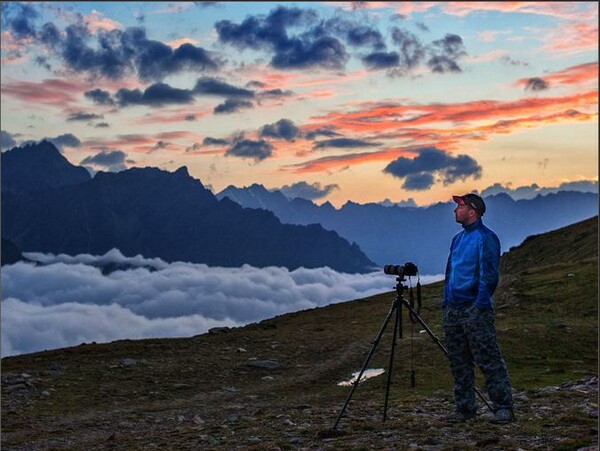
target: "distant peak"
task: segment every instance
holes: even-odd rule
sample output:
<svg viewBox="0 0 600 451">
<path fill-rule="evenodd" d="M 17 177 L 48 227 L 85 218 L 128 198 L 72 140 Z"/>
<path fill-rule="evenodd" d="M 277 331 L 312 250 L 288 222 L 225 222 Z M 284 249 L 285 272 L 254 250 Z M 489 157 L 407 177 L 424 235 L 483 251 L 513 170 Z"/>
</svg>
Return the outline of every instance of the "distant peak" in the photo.
<svg viewBox="0 0 600 451">
<path fill-rule="evenodd" d="M 254 183 L 249 188 L 248 186 L 247 191 L 253 195 L 258 196 L 263 196 L 271 193 L 267 188 L 260 184 Z"/>
<path fill-rule="evenodd" d="M 44 139 L 38 143 L 34 142 L 30 142 L 21 147 L 21 149 L 28 150 L 38 150 L 49 151 L 54 152 L 58 154 L 61 154 L 60 150 L 56 146 L 54 143 L 48 140 Z"/>
<path fill-rule="evenodd" d="M 265 187 L 261 184 L 255 183 L 249 187 L 250 190 L 254 190 L 267 191 Z"/>
<path fill-rule="evenodd" d="M 180 176 L 186 176 L 190 177 L 189 172 L 186 166 L 182 166 L 175 171 L 174 174 Z"/>
</svg>

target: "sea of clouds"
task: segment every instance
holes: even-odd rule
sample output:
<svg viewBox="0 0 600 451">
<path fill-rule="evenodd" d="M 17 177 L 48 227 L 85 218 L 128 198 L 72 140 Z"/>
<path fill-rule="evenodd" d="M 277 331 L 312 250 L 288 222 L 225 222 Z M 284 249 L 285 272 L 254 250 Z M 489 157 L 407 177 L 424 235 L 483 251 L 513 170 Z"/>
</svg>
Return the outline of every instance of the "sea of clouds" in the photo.
<svg viewBox="0 0 600 451">
<path fill-rule="evenodd" d="M 167 263 L 159 259 L 147 259 L 140 256 L 126 257 L 115 249 L 102 256 L 82 255 L 75 256 L 25 253 L 26 257 L 41 264 L 19 263 L 2 267 L 1 355 L 7 356 L 78 345 L 82 343 L 105 342 L 121 339 L 183 337 L 203 334 L 213 327 L 236 327 L 282 314 L 360 298 L 393 290 L 396 280 L 382 271 L 365 274 L 344 274 L 327 268 L 290 270 L 282 267 L 257 268 L 247 265 L 237 268 L 211 267 L 203 264 Z M 439 280 L 443 276 L 421 276 L 421 284 Z M 105 271 L 112 264 L 113 272 Z"/>
</svg>

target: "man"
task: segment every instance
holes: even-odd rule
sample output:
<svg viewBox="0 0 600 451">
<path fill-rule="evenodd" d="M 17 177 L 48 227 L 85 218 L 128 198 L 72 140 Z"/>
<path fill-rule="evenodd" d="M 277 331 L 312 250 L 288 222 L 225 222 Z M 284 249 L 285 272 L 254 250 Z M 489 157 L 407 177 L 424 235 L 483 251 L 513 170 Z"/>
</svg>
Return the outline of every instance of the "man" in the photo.
<svg viewBox="0 0 600 451">
<path fill-rule="evenodd" d="M 456 221 L 462 225 L 463 230 L 453 237 L 446 268 L 443 307 L 443 323 L 451 370 L 454 378 L 455 412 L 448 420 L 455 421 L 466 421 L 475 418 L 476 412 L 474 362 L 481 369 L 485 378 L 487 390 L 494 409 L 493 422 L 506 423 L 514 420 L 512 393 L 505 363 L 496 340 L 492 295 L 497 286 L 499 277 L 500 242 L 496 234 L 484 225 L 481 218 L 487 209 L 481 197 L 474 194 L 467 194 L 463 196 L 452 196 L 457 205 L 454 211 Z"/>
</svg>

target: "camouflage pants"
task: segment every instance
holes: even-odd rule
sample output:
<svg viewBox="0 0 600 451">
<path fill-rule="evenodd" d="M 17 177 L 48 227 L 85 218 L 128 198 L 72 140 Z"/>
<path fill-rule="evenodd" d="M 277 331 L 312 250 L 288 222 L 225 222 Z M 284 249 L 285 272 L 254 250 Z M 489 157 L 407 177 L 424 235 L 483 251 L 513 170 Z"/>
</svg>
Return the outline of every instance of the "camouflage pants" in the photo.
<svg viewBox="0 0 600 451">
<path fill-rule="evenodd" d="M 443 321 L 446 347 L 449 353 L 450 366 L 455 382 L 454 390 L 456 410 L 466 414 L 474 414 L 477 408 L 475 396 L 475 381 L 474 362 L 480 368 L 485 378 L 488 396 L 491 400 L 494 411 L 503 408 L 512 409 L 513 403 L 510 383 L 505 363 L 502 357 L 501 351 L 497 343 L 493 309 L 481 310 L 475 307 L 457 309 L 445 307 L 443 313 Z"/>
</svg>

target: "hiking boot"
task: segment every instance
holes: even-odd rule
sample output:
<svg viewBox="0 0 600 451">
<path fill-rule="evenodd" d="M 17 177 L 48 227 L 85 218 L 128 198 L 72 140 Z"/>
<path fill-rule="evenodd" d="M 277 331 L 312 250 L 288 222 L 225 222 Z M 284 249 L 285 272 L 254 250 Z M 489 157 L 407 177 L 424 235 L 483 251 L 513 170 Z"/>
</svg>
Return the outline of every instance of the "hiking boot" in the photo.
<svg viewBox="0 0 600 451">
<path fill-rule="evenodd" d="M 470 414 L 458 411 L 455 411 L 454 413 L 446 417 L 446 421 L 450 423 L 459 423 L 466 422 L 472 420 L 474 420 L 476 416 L 474 413 Z"/>
<path fill-rule="evenodd" d="M 509 423 L 515 420 L 514 414 L 513 414 L 512 410 L 508 409 L 500 409 L 495 412 L 493 417 L 491 420 L 492 423 L 499 424 L 504 424 Z"/>
</svg>

